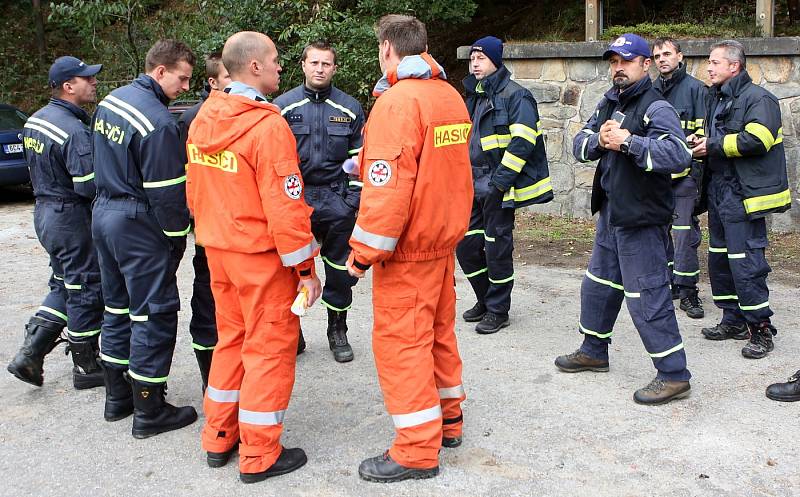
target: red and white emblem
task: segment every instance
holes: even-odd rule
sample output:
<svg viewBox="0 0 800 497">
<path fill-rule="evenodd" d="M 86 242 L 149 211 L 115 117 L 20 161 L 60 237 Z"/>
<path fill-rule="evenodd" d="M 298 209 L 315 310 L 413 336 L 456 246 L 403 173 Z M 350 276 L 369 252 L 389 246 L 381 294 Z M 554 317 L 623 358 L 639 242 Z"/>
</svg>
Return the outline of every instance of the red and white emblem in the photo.
<svg viewBox="0 0 800 497">
<path fill-rule="evenodd" d="M 302 193 L 303 188 L 300 179 L 296 174 L 292 174 L 285 179 L 284 185 L 284 189 L 287 196 L 294 200 L 299 199 Z"/>
<path fill-rule="evenodd" d="M 375 186 L 383 186 L 389 181 L 392 175 L 392 171 L 389 163 L 383 160 L 379 160 L 372 163 L 368 172 L 368 180 Z"/>
</svg>

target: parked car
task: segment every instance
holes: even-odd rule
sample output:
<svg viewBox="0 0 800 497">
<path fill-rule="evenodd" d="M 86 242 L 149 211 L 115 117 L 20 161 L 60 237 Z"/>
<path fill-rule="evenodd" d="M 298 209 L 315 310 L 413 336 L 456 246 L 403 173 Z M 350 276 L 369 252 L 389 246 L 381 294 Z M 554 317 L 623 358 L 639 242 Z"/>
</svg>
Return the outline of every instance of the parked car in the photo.
<svg viewBox="0 0 800 497">
<path fill-rule="evenodd" d="M 0 186 L 4 186 L 25 184 L 30 182 L 29 170 L 24 155 L 24 150 L 22 136 L 22 129 L 29 116 L 13 106 L 5 104 L 0 104 Z"/>
<path fill-rule="evenodd" d="M 168 109 L 173 118 L 177 121 L 182 115 L 185 111 L 197 104 L 200 100 L 184 100 L 180 101 L 176 101 L 171 104 Z"/>
</svg>

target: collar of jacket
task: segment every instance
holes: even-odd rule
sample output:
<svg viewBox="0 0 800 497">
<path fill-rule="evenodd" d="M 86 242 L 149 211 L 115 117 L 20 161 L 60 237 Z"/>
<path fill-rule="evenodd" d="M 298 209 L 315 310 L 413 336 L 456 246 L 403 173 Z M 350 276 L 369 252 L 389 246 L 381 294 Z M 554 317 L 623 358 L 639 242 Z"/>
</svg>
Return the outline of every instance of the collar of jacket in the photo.
<svg viewBox="0 0 800 497">
<path fill-rule="evenodd" d="M 652 84 L 650 78 L 645 75 L 642 79 L 622 91 L 618 87 L 613 87 L 604 94 L 605 98 L 613 102 L 618 102 L 619 104 L 624 106 L 651 88 Z"/>
<path fill-rule="evenodd" d="M 209 96 L 211 91 L 213 91 L 213 89 L 206 83 L 200 93 L 200 99 L 201 101 L 205 101 Z"/>
<path fill-rule="evenodd" d="M 321 90 L 318 90 L 310 88 L 304 84 L 303 85 L 304 95 L 312 102 L 324 102 L 331 94 L 333 86 L 331 85 Z"/>
<path fill-rule="evenodd" d="M 161 86 L 150 76 L 146 74 L 140 74 L 132 83 L 132 85 L 153 93 L 165 106 L 169 106 L 170 100 L 165 94 Z"/>
<path fill-rule="evenodd" d="M 419 55 L 407 56 L 394 68 L 388 70 L 377 83 L 373 91 L 373 95 L 378 97 L 399 81 L 405 79 L 447 79 L 444 69 L 425 51 Z"/>
<path fill-rule="evenodd" d="M 267 101 L 266 97 L 255 88 L 245 83 L 238 81 L 232 81 L 224 90 L 224 92 L 233 95 L 238 95 L 246 97 L 256 101 L 263 102 Z"/>
<path fill-rule="evenodd" d="M 720 93 L 725 96 L 735 98 L 753 81 L 745 69 L 739 74 L 731 78 L 720 86 L 716 85 L 713 86 L 715 93 Z"/>
<path fill-rule="evenodd" d="M 686 76 L 686 65 L 681 61 L 678 68 L 672 73 L 670 78 L 666 79 L 660 76 L 653 82 L 653 86 L 663 94 L 668 92 L 675 86 L 681 82 Z"/>
<path fill-rule="evenodd" d="M 85 124 L 90 124 L 90 118 L 86 111 L 74 104 L 65 100 L 58 98 L 54 97 L 50 99 L 50 103 L 56 106 L 61 107 L 69 111 Z"/>
<path fill-rule="evenodd" d="M 502 91 L 508 84 L 510 80 L 511 74 L 504 64 L 500 66 L 496 71 L 487 77 L 479 81 L 472 73 L 463 80 L 464 87 L 468 95 L 484 93 L 490 96 Z M 479 91 L 479 85 L 481 91 Z"/>
</svg>

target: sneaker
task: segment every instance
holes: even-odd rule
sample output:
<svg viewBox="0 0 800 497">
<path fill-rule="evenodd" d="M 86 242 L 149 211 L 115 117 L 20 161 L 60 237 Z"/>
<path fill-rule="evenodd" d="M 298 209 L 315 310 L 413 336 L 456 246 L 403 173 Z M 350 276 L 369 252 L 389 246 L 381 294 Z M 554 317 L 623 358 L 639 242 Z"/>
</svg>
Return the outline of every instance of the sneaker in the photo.
<svg viewBox="0 0 800 497">
<path fill-rule="evenodd" d="M 704 317 L 704 310 L 702 306 L 702 302 L 698 295 L 698 289 L 692 289 L 680 299 L 680 303 L 679 308 L 684 311 L 689 318 L 699 319 Z"/>
<path fill-rule="evenodd" d="M 475 329 L 478 334 L 492 334 L 497 332 L 503 328 L 509 326 L 509 320 L 508 316 L 501 316 L 487 311 Z"/>
<path fill-rule="evenodd" d="M 769 386 L 766 390 L 766 396 L 773 400 L 784 402 L 791 402 L 800 401 L 800 370 L 790 377 L 786 383 L 776 383 Z"/>
<path fill-rule="evenodd" d="M 762 323 L 752 327 L 750 340 L 743 348 L 741 352 L 745 358 L 758 359 L 765 357 L 770 352 L 774 349 L 773 336 L 777 334 L 777 330 L 769 323 Z"/>
<path fill-rule="evenodd" d="M 704 328 L 700 331 L 706 339 L 717 341 L 730 339 L 739 340 L 745 340 L 750 338 L 750 331 L 746 323 L 734 324 L 720 323 L 712 328 Z"/>
<path fill-rule="evenodd" d="M 560 356 L 556 358 L 555 363 L 556 367 L 563 372 L 572 373 L 585 371 L 604 372 L 609 372 L 609 365 L 608 360 L 596 359 L 591 357 L 579 349 L 570 354 Z"/>
<path fill-rule="evenodd" d="M 477 302 L 472 308 L 466 311 L 462 315 L 463 319 L 467 322 L 479 322 L 483 318 L 487 311 L 486 306 L 481 302 Z"/>
<path fill-rule="evenodd" d="M 655 378 L 646 386 L 636 391 L 633 396 L 635 403 L 646 405 L 660 405 L 678 399 L 688 397 L 691 389 L 689 381 L 672 381 Z"/>
</svg>

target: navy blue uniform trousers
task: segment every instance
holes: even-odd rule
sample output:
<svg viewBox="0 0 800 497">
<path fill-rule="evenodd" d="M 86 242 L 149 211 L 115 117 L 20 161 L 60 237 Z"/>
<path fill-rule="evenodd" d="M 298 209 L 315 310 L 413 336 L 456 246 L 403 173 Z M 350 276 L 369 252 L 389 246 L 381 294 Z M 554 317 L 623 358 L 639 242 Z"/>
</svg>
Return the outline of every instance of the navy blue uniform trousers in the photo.
<svg viewBox="0 0 800 497">
<path fill-rule="evenodd" d="M 701 232 L 698 217 L 693 214 L 698 196 L 698 191 L 695 180 L 690 176 L 686 176 L 673 184 L 673 191 L 675 203 L 674 213 L 675 217 L 672 224 L 670 242 L 673 256 L 671 257 L 672 281 L 674 285 L 696 289 L 700 271 L 698 251 L 701 241 Z"/>
<path fill-rule="evenodd" d="M 584 335 L 584 341 L 580 349 L 589 356 L 600 359 L 608 359 L 608 348 L 616 321 L 624 299 L 645 348 L 658 372 L 657 377 L 664 380 L 687 381 L 691 376 L 687 368 L 684 346 L 679 330 L 671 297 L 669 273 L 667 262 L 667 251 L 669 243 L 669 225 L 628 228 L 610 226 L 607 205 L 603 205 L 596 224 L 596 234 L 590 262 L 581 286 L 581 311 L 579 329 Z"/>
<path fill-rule="evenodd" d="M 215 304 L 211 288 L 210 272 L 204 247 L 195 243 L 195 253 L 192 260 L 194 270 L 193 291 L 191 299 L 192 316 L 190 320 L 189 329 L 192 339 L 192 347 L 196 350 L 213 350 L 216 345 L 218 337 L 215 314 Z"/>
</svg>

